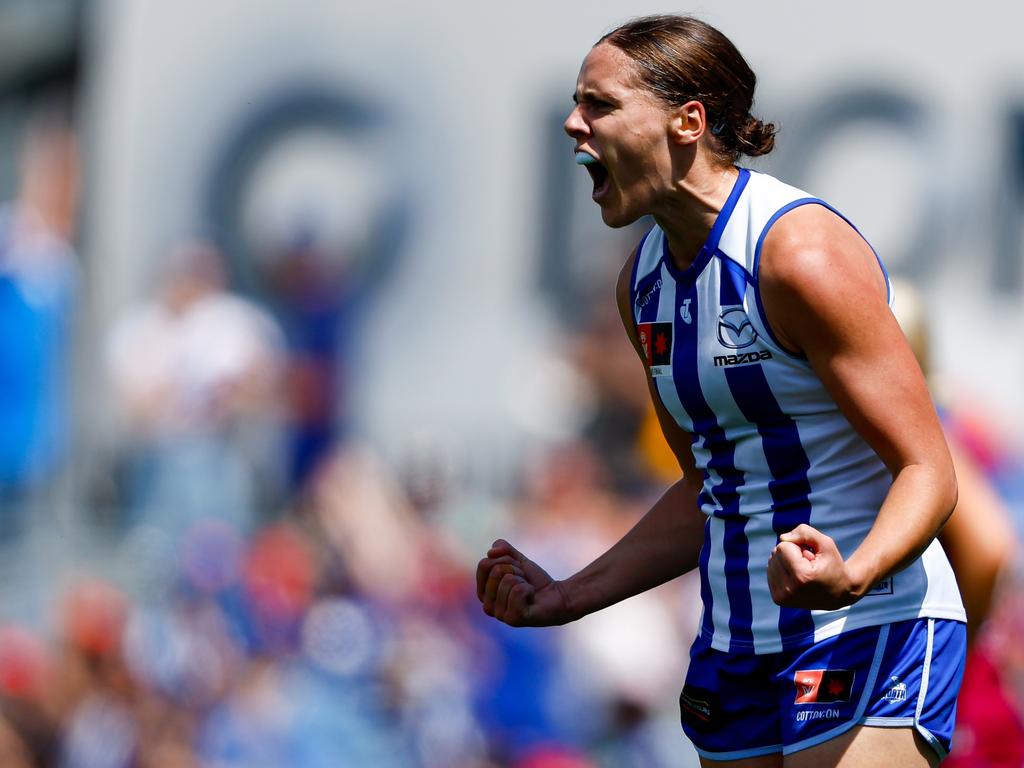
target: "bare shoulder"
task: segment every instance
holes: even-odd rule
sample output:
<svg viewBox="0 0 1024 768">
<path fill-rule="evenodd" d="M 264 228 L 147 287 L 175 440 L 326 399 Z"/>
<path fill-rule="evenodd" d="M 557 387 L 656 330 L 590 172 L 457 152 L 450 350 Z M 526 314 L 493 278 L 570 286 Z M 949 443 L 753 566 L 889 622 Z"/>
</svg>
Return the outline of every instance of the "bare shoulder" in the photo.
<svg viewBox="0 0 1024 768">
<path fill-rule="evenodd" d="M 889 314 L 887 307 L 888 291 L 884 274 L 873 251 L 861 235 L 847 222 L 824 206 L 808 204 L 784 214 L 769 230 L 763 245 L 758 273 L 758 283 L 769 322 L 785 346 L 803 352 L 803 331 L 809 327 L 808 320 L 817 319 L 826 324 L 835 318 L 834 313 L 854 309 L 855 314 Z"/>
<path fill-rule="evenodd" d="M 847 222 L 824 206 L 810 204 L 799 207 L 785 214 L 769 230 L 763 246 L 759 274 L 760 279 L 776 285 L 789 285 L 797 289 L 809 279 L 815 285 L 826 284 L 841 288 L 837 277 L 864 280 L 884 298 L 886 294 L 885 280 L 874 253 L 863 237 Z M 817 278 L 834 278 L 821 282 Z"/>
</svg>

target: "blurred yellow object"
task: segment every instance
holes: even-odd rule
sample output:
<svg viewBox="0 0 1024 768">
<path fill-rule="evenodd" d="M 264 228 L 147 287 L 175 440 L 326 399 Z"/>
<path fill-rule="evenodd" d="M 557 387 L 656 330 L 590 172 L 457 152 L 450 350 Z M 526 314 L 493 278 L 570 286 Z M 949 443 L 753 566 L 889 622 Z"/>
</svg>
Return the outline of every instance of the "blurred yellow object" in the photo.
<svg viewBox="0 0 1024 768">
<path fill-rule="evenodd" d="M 668 482 L 673 482 L 681 476 L 680 466 L 675 456 L 664 437 L 656 416 L 653 405 L 649 405 L 643 421 L 637 435 L 637 448 L 643 460 L 644 465 L 654 478 Z"/>
</svg>

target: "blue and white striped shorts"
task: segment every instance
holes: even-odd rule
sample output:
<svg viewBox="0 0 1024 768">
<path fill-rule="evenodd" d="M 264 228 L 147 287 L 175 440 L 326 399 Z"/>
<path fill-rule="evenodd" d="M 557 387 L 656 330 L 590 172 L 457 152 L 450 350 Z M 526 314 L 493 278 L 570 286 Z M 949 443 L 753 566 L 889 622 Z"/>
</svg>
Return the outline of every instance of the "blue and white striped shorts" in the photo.
<svg viewBox="0 0 1024 768">
<path fill-rule="evenodd" d="M 699 636 L 691 650 L 691 662 L 680 700 L 682 727 L 702 757 L 714 760 L 731 760 L 781 752 L 787 755 L 834 738 L 857 725 L 885 727 L 913 727 L 941 758 L 949 752 L 955 719 L 956 699 L 964 669 L 966 649 L 966 626 L 958 621 L 922 618 L 854 630 L 799 649 L 764 655 L 732 654 L 714 650 Z"/>
</svg>

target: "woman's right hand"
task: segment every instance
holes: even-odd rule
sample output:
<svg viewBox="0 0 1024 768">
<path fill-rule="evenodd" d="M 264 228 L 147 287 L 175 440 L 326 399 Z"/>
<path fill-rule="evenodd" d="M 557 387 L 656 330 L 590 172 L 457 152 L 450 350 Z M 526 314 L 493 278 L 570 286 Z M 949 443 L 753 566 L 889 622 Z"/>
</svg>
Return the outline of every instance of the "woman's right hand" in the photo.
<svg viewBox="0 0 1024 768">
<path fill-rule="evenodd" d="M 539 566 L 521 553 L 505 540 L 498 539 L 477 566 L 477 595 L 482 604 L 485 613 L 511 626 L 549 626 L 567 623 L 572 617 L 560 582 L 553 579 Z"/>
</svg>

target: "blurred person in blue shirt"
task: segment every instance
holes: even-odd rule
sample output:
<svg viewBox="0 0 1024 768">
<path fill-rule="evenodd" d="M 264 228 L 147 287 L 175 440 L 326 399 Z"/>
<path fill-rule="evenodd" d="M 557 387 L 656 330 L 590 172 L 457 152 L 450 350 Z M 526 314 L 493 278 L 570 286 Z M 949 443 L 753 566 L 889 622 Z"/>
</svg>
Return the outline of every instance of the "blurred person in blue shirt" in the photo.
<svg viewBox="0 0 1024 768">
<path fill-rule="evenodd" d="M 78 281 L 77 261 L 71 242 L 74 234 L 78 189 L 78 157 L 75 137 L 66 108 L 47 104 L 29 121 L 21 150 L 19 190 L 14 200 L 0 207 L 0 508 L 0 529 L 9 534 L 24 522 L 24 516 L 61 470 L 70 438 L 69 389 L 72 332 Z"/>
</svg>

